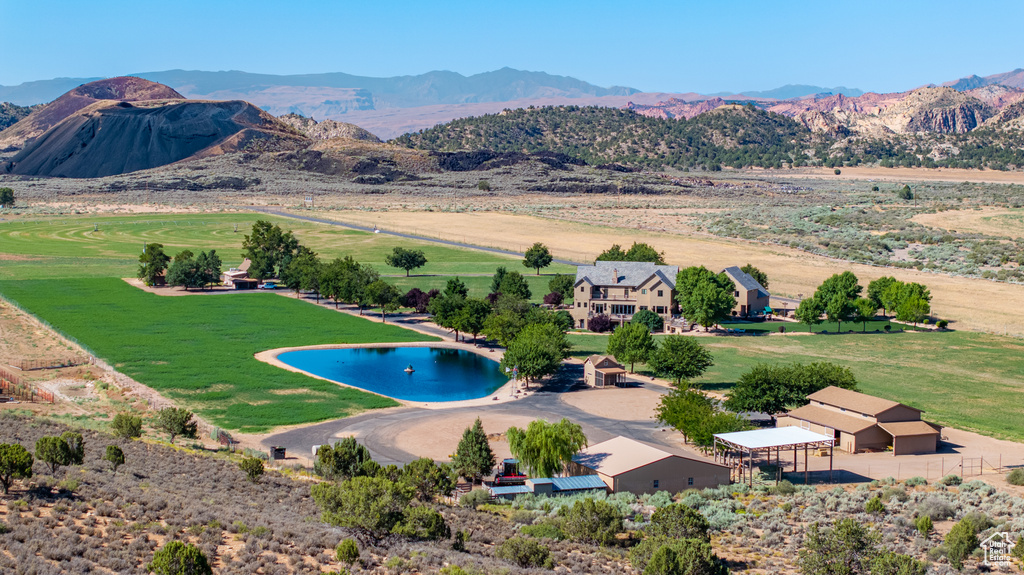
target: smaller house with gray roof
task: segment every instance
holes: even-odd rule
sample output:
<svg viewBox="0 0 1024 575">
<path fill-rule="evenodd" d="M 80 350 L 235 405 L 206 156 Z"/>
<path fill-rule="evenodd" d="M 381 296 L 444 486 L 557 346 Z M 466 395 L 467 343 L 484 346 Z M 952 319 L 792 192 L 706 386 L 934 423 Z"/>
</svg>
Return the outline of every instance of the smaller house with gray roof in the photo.
<svg viewBox="0 0 1024 575">
<path fill-rule="evenodd" d="M 658 314 L 667 322 L 671 320 L 676 277 L 679 270 L 677 266 L 660 265 L 648 262 L 596 261 L 594 266 L 578 266 L 574 290 L 574 305 L 571 311 L 575 327 L 588 330 L 590 318 L 600 315 L 606 315 L 617 325 L 628 323 L 636 312 L 646 309 Z"/>
<path fill-rule="evenodd" d="M 734 315 L 745 317 L 761 315 L 770 310 L 770 294 L 755 278 L 744 272 L 737 266 L 731 266 L 722 270 L 733 282 L 736 288 L 733 294 L 737 301 L 734 311 Z"/>
</svg>

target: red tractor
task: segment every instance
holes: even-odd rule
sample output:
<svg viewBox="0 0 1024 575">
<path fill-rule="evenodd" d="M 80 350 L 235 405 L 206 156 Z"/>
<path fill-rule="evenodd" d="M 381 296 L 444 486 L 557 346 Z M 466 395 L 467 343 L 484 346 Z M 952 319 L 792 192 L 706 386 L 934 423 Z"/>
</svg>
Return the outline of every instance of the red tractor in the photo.
<svg viewBox="0 0 1024 575">
<path fill-rule="evenodd" d="M 520 472 L 518 466 L 520 462 L 516 459 L 504 459 L 501 465 L 501 469 L 499 473 L 495 474 L 493 485 L 497 486 L 524 485 L 528 476 Z"/>
</svg>

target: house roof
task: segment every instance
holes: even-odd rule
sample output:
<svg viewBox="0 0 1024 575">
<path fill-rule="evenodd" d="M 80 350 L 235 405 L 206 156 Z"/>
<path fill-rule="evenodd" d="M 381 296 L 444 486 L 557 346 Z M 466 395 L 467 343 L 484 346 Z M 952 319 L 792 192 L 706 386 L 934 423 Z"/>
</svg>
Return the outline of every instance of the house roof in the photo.
<svg viewBox="0 0 1024 575">
<path fill-rule="evenodd" d="M 787 413 L 788 416 L 848 433 L 857 433 L 875 425 L 876 421 L 840 413 L 817 406 L 807 405 L 791 411 Z"/>
<path fill-rule="evenodd" d="M 878 423 L 878 426 L 894 437 L 933 435 L 937 435 L 941 432 L 927 422 L 918 420 L 918 421 Z"/>
<path fill-rule="evenodd" d="M 242 263 L 236 268 L 240 271 L 247 271 L 250 267 L 252 262 L 248 258 L 244 258 Z"/>
<path fill-rule="evenodd" d="M 602 474 L 610 476 L 617 476 L 641 467 L 666 459 L 675 457 L 715 465 L 720 465 L 712 461 L 690 456 L 671 453 L 661 448 L 620 436 L 610 440 L 587 447 L 572 458 L 574 462 Z"/>
<path fill-rule="evenodd" d="M 586 476 L 543 478 L 528 479 L 526 485 L 496 486 L 489 487 L 490 491 L 494 496 L 533 493 L 533 485 L 544 484 L 551 484 L 553 493 L 572 491 L 603 489 L 607 489 L 605 482 L 597 475 L 584 475 Z"/>
<path fill-rule="evenodd" d="M 609 360 L 617 365 L 619 365 L 612 356 L 608 355 L 593 354 L 595 355 L 588 356 L 586 360 L 584 360 L 584 365 L 588 362 L 594 364 L 595 366 L 602 361 L 606 359 Z"/>
<path fill-rule="evenodd" d="M 578 266 L 575 284 L 576 286 L 585 281 L 597 286 L 609 286 L 638 287 L 655 276 L 670 289 L 675 289 L 675 279 L 678 272 L 678 266 L 659 265 L 649 262 L 596 261 L 594 266 Z"/>
<path fill-rule="evenodd" d="M 910 408 L 920 412 L 921 410 L 893 401 L 833 386 L 829 386 L 808 396 L 809 400 L 818 401 L 830 405 L 874 416 L 899 406 Z"/>
<path fill-rule="evenodd" d="M 725 273 L 744 290 L 758 290 L 758 297 L 770 297 L 769 292 L 752 276 L 743 271 L 739 266 L 731 266 L 724 269 L 722 273 Z"/>
</svg>

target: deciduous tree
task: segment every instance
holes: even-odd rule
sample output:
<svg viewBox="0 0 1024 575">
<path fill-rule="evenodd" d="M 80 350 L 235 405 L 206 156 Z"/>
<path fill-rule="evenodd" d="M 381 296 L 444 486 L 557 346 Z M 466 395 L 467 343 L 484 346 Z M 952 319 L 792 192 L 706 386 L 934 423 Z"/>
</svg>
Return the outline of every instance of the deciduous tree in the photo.
<svg viewBox="0 0 1024 575">
<path fill-rule="evenodd" d="M 553 257 L 549 250 L 544 244 L 538 242 L 534 244 L 525 252 L 523 262 L 524 267 L 535 269 L 538 276 L 539 270 L 548 266 L 553 262 Z"/>
<path fill-rule="evenodd" d="M 262 280 L 277 277 L 281 270 L 288 265 L 298 249 L 299 243 L 290 230 L 286 232 L 277 225 L 265 220 L 259 220 L 253 225 L 251 234 L 245 236 L 243 243 L 243 256 L 250 260 L 249 275 L 256 279 Z"/>
<path fill-rule="evenodd" d="M 513 271 L 507 271 L 502 279 L 498 292 L 504 295 L 518 298 L 524 300 L 528 300 L 532 297 L 532 293 L 526 280 L 519 272 Z"/>
<path fill-rule="evenodd" d="M 810 297 L 801 301 L 794 312 L 794 316 L 799 322 L 808 326 L 809 331 L 813 332 L 813 326 L 822 323 L 822 315 L 824 311 L 824 307 L 821 301 L 814 297 Z"/>
<path fill-rule="evenodd" d="M 647 364 L 659 376 L 672 379 L 677 387 L 685 380 L 689 381 L 701 376 L 706 370 L 714 364 L 712 354 L 704 347 L 698 343 L 697 338 L 691 336 L 673 335 L 668 335 L 661 342 L 657 350 L 653 352 Z"/>
<path fill-rule="evenodd" d="M 492 306 L 482 299 L 467 298 L 456 316 L 454 323 L 459 331 L 471 334 L 475 341 L 477 335 L 483 331 L 487 317 L 489 316 L 492 310 Z"/>
<path fill-rule="evenodd" d="M 531 422 L 525 430 L 517 427 L 508 428 L 507 434 L 510 451 L 531 474 L 537 477 L 552 477 L 563 472 L 565 466 L 572 462 L 572 458 L 583 448 L 587 446 L 587 439 L 580 426 L 564 418 L 557 423 L 552 424 L 540 419 Z"/>
<path fill-rule="evenodd" d="M 878 310 L 876 303 L 870 298 L 858 298 L 854 303 L 854 314 L 853 321 L 862 323 L 862 331 L 866 332 L 866 322 L 874 320 Z"/>
<path fill-rule="evenodd" d="M 805 365 L 799 363 L 784 365 L 760 363 L 741 375 L 730 392 L 725 404 L 730 409 L 737 412 L 746 411 L 765 413 L 773 416 L 792 406 L 806 405 L 806 396 L 829 386 L 834 386 L 846 389 L 856 390 L 856 381 L 851 371 L 847 368 L 826 362 L 818 362 Z"/>
<path fill-rule="evenodd" d="M 389 266 L 404 269 L 407 273 L 408 278 L 410 274 L 410 271 L 424 266 L 428 262 L 425 253 L 421 250 L 411 250 L 396 246 L 391 254 L 387 255 L 384 262 Z"/>
<path fill-rule="evenodd" d="M 559 274 L 550 279 L 548 286 L 550 291 L 554 293 L 560 293 L 564 300 L 568 300 L 573 299 L 575 278 L 571 275 L 565 274 Z"/>
<path fill-rule="evenodd" d="M 14 189 L 7 187 L 2 187 L 0 190 L 0 207 L 5 208 L 13 208 L 15 201 Z"/>
<path fill-rule="evenodd" d="M 760 285 L 766 289 L 769 287 L 768 275 L 751 264 L 748 263 L 739 269 L 745 273 L 746 273 L 755 279 Z"/>
<path fill-rule="evenodd" d="M 381 309 L 382 318 L 382 322 L 386 321 L 386 317 L 387 313 L 396 311 L 400 305 L 400 293 L 396 287 L 383 280 L 379 279 L 366 286 L 365 292 L 366 302 Z"/>
<path fill-rule="evenodd" d="M 645 363 L 656 350 L 657 346 L 647 326 L 639 323 L 629 323 L 618 327 L 609 337 L 607 347 L 607 353 L 615 357 L 617 361 L 630 364 L 630 373 L 634 372 L 635 362 Z"/>
<path fill-rule="evenodd" d="M 560 368 L 571 346 L 562 330 L 552 323 L 532 323 L 525 327 L 508 346 L 500 363 L 502 369 L 518 368 L 519 375 L 528 383 L 554 373 Z"/>
<path fill-rule="evenodd" d="M 662 331 L 664 326 L 664 321 L 662 317 L 656 313 L 648 309 L 644 309 L 636 312 L 631 319 L 631 323 L 637 323 L 645 325 L 649 331 L 653 333 Z"/>
<path fill-rule="evenodd" d="M 927 317 L 931 310 L 928 301 L 920 297 L 911 297 L 902 301 L 896 309 L 896 317 L 898 321 L 910 322 L 916 325 Z"/>
</svg>

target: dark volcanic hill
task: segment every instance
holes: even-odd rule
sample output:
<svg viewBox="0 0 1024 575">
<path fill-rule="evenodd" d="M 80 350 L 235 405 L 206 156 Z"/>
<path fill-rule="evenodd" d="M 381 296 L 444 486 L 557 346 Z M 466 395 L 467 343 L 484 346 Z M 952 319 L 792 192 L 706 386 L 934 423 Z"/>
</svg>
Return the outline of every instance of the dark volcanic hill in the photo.
<svg viewBox="0 0 1024 575">
<path fill-rule="evenodd" d="M 130 101 L 184 99 L 178 92 L 164 85 L 135 77 L 117 77 L 84 84 L 75 88 L 30 114 L 17 123 L 0 132 L 0 148 L 12 147 L 23 147 L 28 140 L 38 137 L 51 128 L 77 112 L 99 101 Z"/>
<path fill-rule="evenodd" d="M 309 140 L 249 103 L 238 101 L 215 102 L 171 100 L 152 100 L 136 103 L 109 101 L 99 101 L 67 118 L 28 145 L 1 169 L 5 172 L 22 175 L 85 178 L 113 175 L 156 167 L 187 159 L 203 157 L 247 149 L 266 151 L 292 149 L 309 145 Z"/>
</svg>

